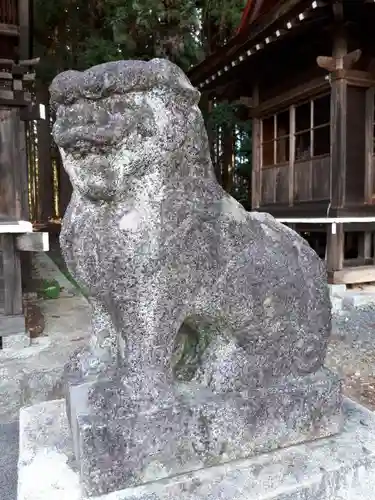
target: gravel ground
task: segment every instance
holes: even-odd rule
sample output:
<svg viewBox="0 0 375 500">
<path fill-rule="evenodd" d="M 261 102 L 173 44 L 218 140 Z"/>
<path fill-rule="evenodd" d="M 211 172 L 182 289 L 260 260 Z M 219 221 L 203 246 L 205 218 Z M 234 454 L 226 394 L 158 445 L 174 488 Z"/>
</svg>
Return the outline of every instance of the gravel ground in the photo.
<svg viewBox="0 0 375 500">
<path fill-rule="evenodd" d="M 357 309 L 346 310 L 333 317 L 333 328 L 331 341 L 328 350 L 326 361 L 326 366 L 343 376 L 344 388 L 344 393 L 351 398 L 359 402 L 370 409 L 375 411 L 375 303 L 374 306 Z"/>
</svg>

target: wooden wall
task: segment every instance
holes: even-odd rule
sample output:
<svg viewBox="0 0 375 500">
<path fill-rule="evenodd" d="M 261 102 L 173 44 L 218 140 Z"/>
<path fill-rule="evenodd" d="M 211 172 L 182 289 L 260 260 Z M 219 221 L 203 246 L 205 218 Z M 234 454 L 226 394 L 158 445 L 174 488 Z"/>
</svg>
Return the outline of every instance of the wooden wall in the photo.
<svg viewBox="0 0 375 500">
<path fill-rule="evenodd" d="M 363 209 L 366 202 L 368 210 L 373 210 L 375 197 L 375 114 L 374 91 L 370 94 L 373 99 L 369 102 L 369 92 L 366 86 L 357 86 L 348 83 L 346 90 L 346 108 L 342 118 L 345 123 L 345 139 L 340 150 L 340 154 L 336 159 L 336 167 L 331 173 L 332 163 L 329 153 L 317 156 L 312 154 L 310 159 L 300 159 L 291 152 L 289 162 L 283 164 L 262 166 L 259 171 L 260 181 L 260 206 L 279 206 L 286 205 L 291 206 L 307 202 L 318 202 L 331 199 L 331 181 L 333 188 L 338 185 L 340 179 L 336 176 L 344 175 L 344 196 L 342 207 L 347 210 Z M 367 158 L 370 158 L 370 170 L 372 167 L 371 184 L 368 195 L 366 194 Z M 274 155 L 272 151 L 268 154 L 263 153 L 261 161 L 265 161 Z M 267 142 L 267 118 L 265 122 L 265 138 Z M 371 114 L 371 124 L 367 124 Z M 331 136 L 331 149 L 334 144 Z M 269 141 L 265 144 L 269 148 Z M 292 190 L 292 196 L 288 196 Z"/>
<path fill-rule="evenodd" d="M 293 173 L 292 177 L 293 181 L 292 192 L 293 190 L 293 204 L 312 201 L 319 201 L 329 199 L 330 193 L 330 155 L 325 156 L 304 161 L 298 161 L 294 163 Z M 290 165 L 280 165 L 261 169 L 261 199 L 260 206 L 264 205 L 279 204 L 288 205 L 289 199 L 289 187 Z"/>
<path fill-rule="evenodd" d="M 28 59 L 31 55 L 32 50 L 31 31 L 30 27 L 31 21 L 31 14 L 32 0 L 0 0 L 0 59 Z"/>
<path fill-rule="evenodd" d="M 365 166 L 366 146 L 365 142 L 366 132 L 366 89 L 362 87 L 347 86 L 347 113 L 346 117 L 347 123 L 346 146 L 347 150 L 346 155 L 346 177 L 345 204 L 358 203 L 362 204 L 364 202 L 365 188 Z"/>
<path fill-rule="evenodd" d="M 24 122 L 21 121 L 18 109 L 4 109 L 0 111 L 0 214 L 21 219 L 27 219 L 28 196 L 26 154 Z"/>
<path fill-rule="evenodd" d="M 7 25 L 18 25 L 18 0 L 0 0 L 0 23 Z"/>
<path fill-rule="evenodd" d="M 9 59 L 14 59 L 18 52 L 19 40 L 19 28 L 18 24 L 19 20 L 18 11 L 18 0 L 0 0 L 0 58 Z"/>
</svg>

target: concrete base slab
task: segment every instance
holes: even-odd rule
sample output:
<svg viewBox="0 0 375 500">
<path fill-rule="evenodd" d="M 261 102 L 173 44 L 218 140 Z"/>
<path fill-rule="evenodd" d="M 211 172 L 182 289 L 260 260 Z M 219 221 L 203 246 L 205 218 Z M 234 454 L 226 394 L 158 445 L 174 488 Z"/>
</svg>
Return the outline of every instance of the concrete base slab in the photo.
<svg viewBox="0 0 375 500">
<path fill-rule="evenodd" d="M 172 477 L 159 481 L 97 497 L 97 500 L 375 500 L 375 414 L 348 399 L 344 403 L 345 424 L 343 432 L 339 435 L 269 453 L 250 459 L 237 461 Z M 72 445 L 63 400 L 55 400 L 22 409 L 20 413 L 20 451 L 18 469 L 18 500 L 85 500 L 80 487 L 79 476 L 72 457 Z"/>
<path fill-rule="evenodd" d="M 375 306 L 375 292 L 356 291 L 354 292 L 347 292 L 343 298 L 343 308 L 357 308 L 369 306 Z"/>
<path fill-rule="evenodd" d="M 328 285 L 329 287 L 332 309 L 332 313 L 340 313 L 346 310 L 361 308 L 371 306 L 375 306 L 375 287 L 371 287 L 351 289 L 347 289 L 346 285 L 336 284 L 334 285 Z"/>
<path fill-rule="evenodd" d="M 341 312 L 343 308 L 343 297 L 345 296 L 346 292 L 346 285 L 342 285 L 330 284 L 328 285 L 330 294 L 332 308 L 332 312 L 334 313 Z"/>
<path fill-rule="evenodd" d="M 346 292 L 347 288 L 345 284 L 330 284 L 328 285 L 330 293 L 331 296 L 342 297 Z"/>
<path fill-rule="evenodd" d="M 332 313 L 337 313 L 342 311 L 343 307 L 343 298 L 339 297 L 335 297 L 333 296 L 332 295 L 331 300 Z"/>
</svg>

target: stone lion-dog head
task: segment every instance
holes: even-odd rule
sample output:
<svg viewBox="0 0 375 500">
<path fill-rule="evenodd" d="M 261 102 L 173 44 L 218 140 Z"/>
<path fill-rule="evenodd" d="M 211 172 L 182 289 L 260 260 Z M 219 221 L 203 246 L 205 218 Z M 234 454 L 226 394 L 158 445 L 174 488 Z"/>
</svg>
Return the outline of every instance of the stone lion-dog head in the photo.
<svg viewBox="0 0 375 500">
<path fill-rule="evenodd" d="M 140 177 L 151 172 L 156 164 L 165 166 L 167 177 L 173 174 L 173 170 L 184 169 L 188 163 L 190 167 L 194 165 L 201 170 L 204 163 L 209 164 L 208 144 L 202 116 L 198 106 L 200 94 L 191 84 L 183 72 L 175 65 L 166 60 L 154 59 L 150 61 L 118 61 L 104 65 L 99 65 L 83 72 L 67 71 L 55 78 L 50 89 L 52 106 L 56 109 L 56 120 L 53 130 L 53 134 L 62 156 L 63 162 L 73 186 L 82 195 L 95 200 L 109 200 L 121 196 L 129 187 L 129 178 Z M 182 161 L 185 156 L 197 156 L 193 161 Z M 188 175 L 195 172 L 183 172 Z M 171 161 L 174 155 L 176 161 Z"/>
</svg>

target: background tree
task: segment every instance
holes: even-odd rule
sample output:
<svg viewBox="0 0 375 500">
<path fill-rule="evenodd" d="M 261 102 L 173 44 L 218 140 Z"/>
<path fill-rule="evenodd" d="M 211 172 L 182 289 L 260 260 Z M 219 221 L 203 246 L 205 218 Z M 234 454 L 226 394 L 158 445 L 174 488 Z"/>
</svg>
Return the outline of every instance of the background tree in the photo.
<svg viewBox="0 0 375 500">
<path fill-rule="evenodd" d="M 42 0 L 34 0 L 34 53 L 41 57 L 40 74 L 46 82 L 60 71 L 67 68 L 82 69 L 105 61 L 131 58 L 146 59 L 154 57 L 166 57 L 186 70 L 228 40 L 238 26 L 245 0 L 60 0 L 53 2 Z"/>
<path fill-rule="evenodd" d="M 41 85 L 38 91 L 44 100 L 48 99 L 48 85 L 56 74 L 68 68 L 81 70 L 106 61 L 124 59 L 149 59 L 155 57 L 167 58 L 177 64 L 185 71 L 228 41 L 238 27 L 246 0 L 58 0 L 51 2 L 44 0 L 34 0 L 34 55 L 40 56 L 41 62 L 38 69 Z M 240 119 L 235 106 L 225 102 L 213 108 L 209 121 L 209 126 L 216 137 L 228 144 L 232 143 L 232 153 L 228 153 L 228 147 L 224 148 L 228 154 L 216 157 L 216 171 L 220 170 L 220 163 L 235 162 L 230 175 L 228 167 L 222 168 L 224 188 L 230 191 L 241 200 L 248 197 L 247 188 L 242 188 L 247 183 L 242 183 L 241 194 L 232 181 L 235 176 L 249 180 L 251 171 L 250 121 Z"/>
</svg>

